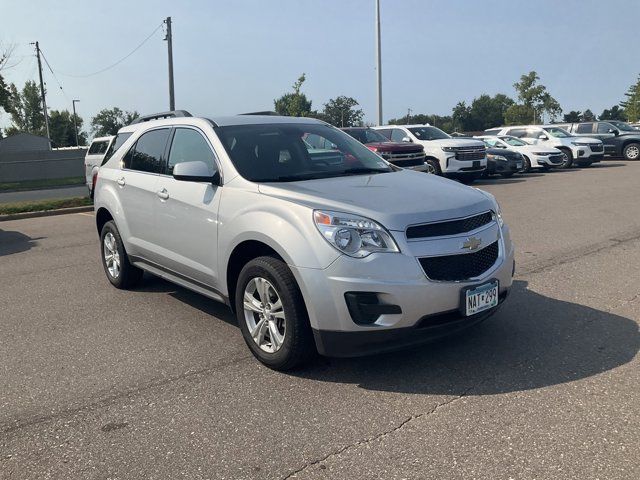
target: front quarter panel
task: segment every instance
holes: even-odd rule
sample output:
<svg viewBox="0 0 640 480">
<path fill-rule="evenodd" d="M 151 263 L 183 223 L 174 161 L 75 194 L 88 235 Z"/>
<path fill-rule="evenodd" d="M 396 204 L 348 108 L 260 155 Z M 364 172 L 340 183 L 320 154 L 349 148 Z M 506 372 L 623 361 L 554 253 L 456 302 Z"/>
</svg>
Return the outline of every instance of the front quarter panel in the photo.
<svg viewBox="0 0 640 480">
<path fill-rule="evenodd" d="M 277 252 L 289 266 L 317 269 L 325 269 L 341 254 L 323 239 L 313 223 L 312 209 L 281 199 L 271 197 L 260 193 L 255 185 L 247 184 L 237 187 L 227 184 L 220 205 L 218 249 L 222 280 L 227 269 L 229 259 L 235 247 L 246 241 L 258 241 L 267 245 Z M 225 282 L 222 290 L 228 290 Z"/>
</svg>

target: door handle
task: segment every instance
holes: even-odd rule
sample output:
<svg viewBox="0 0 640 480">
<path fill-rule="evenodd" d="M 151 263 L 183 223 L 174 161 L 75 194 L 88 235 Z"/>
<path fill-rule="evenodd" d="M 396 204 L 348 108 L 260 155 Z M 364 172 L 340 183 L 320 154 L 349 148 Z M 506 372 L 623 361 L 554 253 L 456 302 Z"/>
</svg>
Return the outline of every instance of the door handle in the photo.
<svg viewBox="0 0 640 480">
<path fill-rule="evenodd" d="M 122 177 L 118 179 L 117 178 L 116 183 L 120 186 L 125 186 L 125 179 L 126 178 Z"/>
<path fill-rule="evenodd" d="M 163 190 L 157 191 L 157 196 L 163 200 L 167 200 L 169 198 L 169 194 L 168 192 L 165 188 L 161 189 Z"/>
</svg>

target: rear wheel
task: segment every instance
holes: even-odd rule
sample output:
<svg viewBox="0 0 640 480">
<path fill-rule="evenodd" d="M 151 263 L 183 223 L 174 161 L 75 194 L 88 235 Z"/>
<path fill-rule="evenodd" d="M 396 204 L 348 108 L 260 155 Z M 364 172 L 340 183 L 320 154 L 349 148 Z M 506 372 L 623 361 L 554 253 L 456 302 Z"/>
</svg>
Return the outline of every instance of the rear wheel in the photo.
<svg viewBox="0 0 640 480">
<path fill-rule="evenodd" d="M 141 279 L 143 275 L 143 271 L 130 263 L 128 256 L 116 225 L 113 221 L 108 221 L 103 227 L 101 233 L 101 257 L 103 266 L 108 279 L 116 288 L 123 289 L 129 289 L 136 285 Z"/>
<path fill-rule="evenodd" d="M 429 173 L 441 176 L 442 174 L 441 168 L 438 160 L 432 158 L 428 158 L 424 160 L 427 167 L 427 173 Z"/>
<path fill-rule="evenodd" d="M 626 160 L 636 160 L 640 159 L 640 143 L 630 143 L 624 147 L 623 151 L 623 155 Z"/>
<path fill-rule="evenodd" d="M 530 159 L 526 156 L 524 156 L 524 158 L 523 167 L 521 171 L 523 173 L 530 173 L 532 168 Z"/>
<path fill-rule="evenodd" d="M 316 351 L 305 305 L 300 291 L 292 273 L 286 264 L 279 259 L 264 256 L 254 259 L 245 265 L 240 273 L 236 287 L 235 306 L 238 322 L 246 343 L 255 357 L 267 366 L 276 370 L 288 370 L 302 364 L 314 355 Z"/>
<path fill-rule="evenodd" d="M 573 155 L 570 149 L 566 148 L 560 148 L 561 151 L 563 155 L 563 161 L 558 167 L 558 168 L 563 169 L 567 169 L 571 167 L 573 163 Z"/>
</svg>

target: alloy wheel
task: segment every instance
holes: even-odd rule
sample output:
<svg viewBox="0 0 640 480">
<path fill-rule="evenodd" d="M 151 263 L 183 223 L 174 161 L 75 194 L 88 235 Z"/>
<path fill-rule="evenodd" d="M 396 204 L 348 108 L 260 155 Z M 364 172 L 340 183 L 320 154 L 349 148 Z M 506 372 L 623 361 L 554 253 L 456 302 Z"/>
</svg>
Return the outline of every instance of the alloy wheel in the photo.
<svg viewBox="0 0 640 480">
<path fill-rule="evenodd" d="M 636 145 L 632 145 L 628 147 L 627 148 L 625 152 L 626 154 L 626 158 L 630 160 L 635 160 L 639 158 L 640 156 L 640 148 Z"/>
<path fill-rule="evenodd" d="M 284 342 L 286 331 L 284 310 L 280 296 L 272 283 L 261 277 L 255 277 L 250 280 L 245 288 L 243 301 L 245 321 L 252 339 L 260 349 L 268 353 L 275 353 L 281 348 Z"/>
<path fill-rule="evenodd" d="M 107 232 L 103 241 L 103 252 L 105 264 L 108 272 L 111 277 L 115 279 L 119 277 L 121 269 L 120 254 L 119 254 L 115 237 L 112 232 Z"/>
</svg>

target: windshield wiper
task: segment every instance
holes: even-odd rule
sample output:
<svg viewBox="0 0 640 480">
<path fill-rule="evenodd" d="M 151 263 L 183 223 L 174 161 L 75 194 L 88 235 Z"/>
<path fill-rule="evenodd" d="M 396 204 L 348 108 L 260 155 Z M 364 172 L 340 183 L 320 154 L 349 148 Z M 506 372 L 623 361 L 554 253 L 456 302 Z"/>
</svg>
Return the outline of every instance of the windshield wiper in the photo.
<svg viewBox="0 0 640 480">
<path fill-rule="evenodd" d="M 346 175 L 354 175 L 372 173 L 372 174 L 383 173 L 388 173 L 393 170 L 385 170 L 373 168 L 362 167 L 360 168 L 353 168 L 345 170 L 339 173 Z"/>
</svg>

